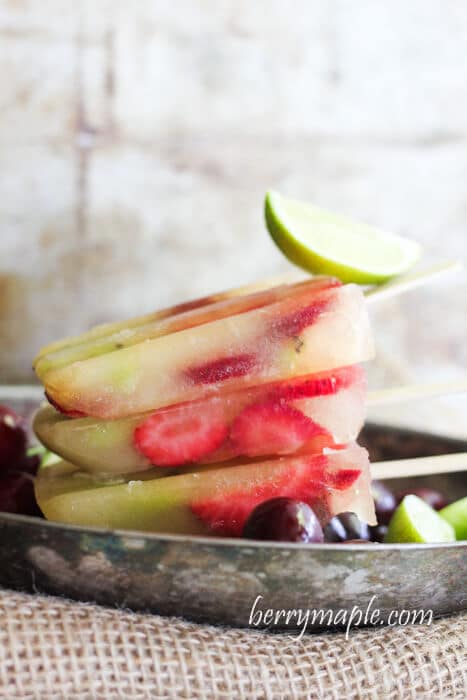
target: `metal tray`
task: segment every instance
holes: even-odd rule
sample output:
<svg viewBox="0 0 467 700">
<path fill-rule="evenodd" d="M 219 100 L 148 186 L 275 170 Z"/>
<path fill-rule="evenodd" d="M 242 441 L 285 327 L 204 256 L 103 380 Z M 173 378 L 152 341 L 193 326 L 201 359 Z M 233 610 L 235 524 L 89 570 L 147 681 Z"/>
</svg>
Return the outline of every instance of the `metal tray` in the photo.
<svg viewBox="0 0 467 700">
<path fill-rule="evenodd" d="M 66 526 L 35 518 L 0 513 L 0 585 L 18 590 L 44 592 L 102 604 L 183 617 L 194 621 L 228 625 L 282 628 L 298 628 L 303 624 L 305 612 L 310 611 L 306 629 L 346 623 L 354 610 L 353 624 L 368 624 L 369 611 L 378 610 L 378 625 L 394 621 L 394 612 L 427 610 L 438 616 L 467 609 L 467 543 L 428 545 L 303 545 L 280 543 L 257 543 L 244 540 L 153 534 Z M 361 438 L 375 460 L 467 451 L 467 444 L 461 441 L 386 426 L 366 425 Z M 414 478 L 392 483 L 397 489 L 430 484 L 457 499 L 467 494 L 467 482 L 465 472 L 435 477 Z M 32 412 L 37 405 L 36 392 L 7 400 L 4 389 L 0 399 L 25 414 Z M 272 610 L 274 617 L 265 618 L 266 610 Z"/>
</svg>

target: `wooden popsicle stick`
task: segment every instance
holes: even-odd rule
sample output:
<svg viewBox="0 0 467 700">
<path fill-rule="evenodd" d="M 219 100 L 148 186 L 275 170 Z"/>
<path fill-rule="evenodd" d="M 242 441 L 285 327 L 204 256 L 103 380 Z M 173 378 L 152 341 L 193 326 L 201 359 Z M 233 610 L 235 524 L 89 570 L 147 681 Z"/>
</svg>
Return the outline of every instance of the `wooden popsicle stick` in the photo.
<svg viewBox="0 0 467 700">
<path fill-rule="evenodd" d="M 431 283 L 443 275 L 461 270 L 463 266 L 460 261 L 448 261 L 417 272 L 402 275 L 382 284 L 369 288 L 364 292 L 368 303 L 378 302 Z M 244 295 L 283 284 L 305 281 L 308 277 L 299 277 L 301 271 L 297 271 L 260 279 L 253 283 L 232 289 L 224 293 L 227 298 L 239 295 Z"/>
<path fill-rule="evenodd" d="M 407 292 L 434 281 L 445 274 L 459 271 L 464 267 L 460 261 L 448 261 L 424 270 L 399 276 L 388 282 L 378 286 L 369 289 L 364 293 L 369 303 L 377 302 Z"/>
<path fill-rule="evenodd" d="M 458 453 L 435 456 L 407 459 L 378 462 L 372 463 L 370 468 L 372 479 L 384 479 L 401 478 L 455 472 L 467 471 L 467 452 Z"/>
<path fill-rule="evenodd" d="M 424 399 L 440 397 L 467 392 L 467 379 L 458 380 L 450 382 L 427 384 L 417 384 L 372 391 L 368 393 L 367 402 L 368 407 L 374 407 L 402 403 Z"/>
<path fill-rule="evenodd" d="M 460 261 L 447 261 L 422 270 L 399 276 L 385 283 L 370 288 L 365 291 L 365 297 L 369 303 L 377 302 L 412 290 L 430 283 L 436 280 L 446 274 L 460 271 L 464 267 Z M 287 273 L 258 280 L 256 282 L 230 290 L 227 294 L 230 296 L 235 296 L 239 294 L 246 294 L 263 289 L 283 284 L 291 283 L 308 279 L 297 277 L 298 270 L 294 273 Z"/>
</svg>

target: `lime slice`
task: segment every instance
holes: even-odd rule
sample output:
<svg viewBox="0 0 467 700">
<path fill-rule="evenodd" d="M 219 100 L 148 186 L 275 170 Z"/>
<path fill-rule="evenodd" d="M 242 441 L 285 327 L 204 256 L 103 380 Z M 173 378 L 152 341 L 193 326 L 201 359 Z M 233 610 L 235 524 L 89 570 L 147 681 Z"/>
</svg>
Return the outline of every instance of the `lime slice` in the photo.
<svg viewBox="0 0 467 700">
<path fill-rule="evenodd" d="M 447 506 L 440 511 L 439 510 L 439 515 L 447 521 L 454 529 L 457 540 L 467 540 L 467 497 L 465 497 Z"/>
<path fill-rule="evenodd" d="M 425 502 L 415 495 L 407 495 L 400 504 L 392 516 L 384 542 L 389 543 L 426 543 L 449 542 L 455 541 L 455 533 L 453 527 Z"/>
<path fill-rule="evenodd" d="M 287 199 L 275 192 L 267 192 L 265 202 L 265 215 L 267 227 L 272 238 L 281 251 L 295 264 L 312 273 L 333 275 L 345 282 L 367 284 L 383 282 L 408 270 L 416 262 L 420 255 L 420 246 L 414 241 L 382 231 L 298 201 Z"/>
</svg>

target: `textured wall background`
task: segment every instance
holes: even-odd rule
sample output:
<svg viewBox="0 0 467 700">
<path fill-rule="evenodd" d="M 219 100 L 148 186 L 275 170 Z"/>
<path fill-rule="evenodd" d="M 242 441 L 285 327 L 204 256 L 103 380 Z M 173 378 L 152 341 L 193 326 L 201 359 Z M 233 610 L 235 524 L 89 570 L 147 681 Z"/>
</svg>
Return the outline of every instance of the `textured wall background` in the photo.
<svg viewBox="0 0 467 700">
<path fill-rule="evenodd" d="M 270 186 L 425 242 L 431 258 L 458 257 L 467 261 L 467 6 L 454 0 L 394 0 L 390 3 L 297 0 L 242 2 L 238 0 L 139 0 L 131 4 L 118 0 L 0 0 L 0 381 L 30 381 L 30 358 L 42 342 L 99 322 L 288 269 L 263 231 L 261 198 Z M 463 275 L 444 284 L 385 304 L 374 315 L 381 355 L 371 370 L 374 384 L 465 376 L 466 359 L 467 286 Z M 452 402 L 444 402 L 436 409 L 449 428 Z"/>
</svg>

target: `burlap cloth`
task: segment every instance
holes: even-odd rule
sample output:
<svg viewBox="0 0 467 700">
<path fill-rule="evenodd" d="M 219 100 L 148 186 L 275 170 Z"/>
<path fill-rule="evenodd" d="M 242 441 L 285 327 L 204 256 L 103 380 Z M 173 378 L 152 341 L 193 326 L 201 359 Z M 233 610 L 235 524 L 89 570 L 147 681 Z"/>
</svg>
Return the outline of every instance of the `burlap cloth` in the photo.
<svg viewBox="0 0 467 700">
<path fill-rule="evenodd" d="M 225 629 L 189 623 L 178 619 L 132 613 L 50 597 L 0 591 L 0 698 L 45 700 L 132 699 L 232 698 L 236 699 L 283 698 L 287 700 L 297 698 L 373 698 L 463 698 L 467 698 L 467 614 L 437 621 L 430 626 L 351 631 L 348 641 L 342 633 L 307 634 L 300 640 L 289 635 L 237 629 Z"/>
</svg>

